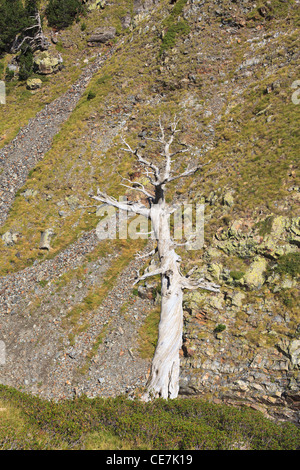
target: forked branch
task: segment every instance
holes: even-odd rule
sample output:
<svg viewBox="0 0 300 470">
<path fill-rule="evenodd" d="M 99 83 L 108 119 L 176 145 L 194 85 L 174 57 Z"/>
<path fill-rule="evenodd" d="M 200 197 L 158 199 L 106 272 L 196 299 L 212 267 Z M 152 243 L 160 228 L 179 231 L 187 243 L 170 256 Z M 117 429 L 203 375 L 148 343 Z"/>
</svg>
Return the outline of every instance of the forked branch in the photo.
<svg viewBox="0 0 300 470">
<path fill-rule="evenodd" d="M 102 193 L 98 188 L 97 195 L 98 196 L 92 196 L 93 199 L 118 209 L 130 212 L 137 214 L 142 215 L 147 218 L 151 217 L 150 216 L 150 209 L 138 202 L 124 201 L 118 201 L 114 198 L 110 196 L 105 193 Z"/>
</svg>

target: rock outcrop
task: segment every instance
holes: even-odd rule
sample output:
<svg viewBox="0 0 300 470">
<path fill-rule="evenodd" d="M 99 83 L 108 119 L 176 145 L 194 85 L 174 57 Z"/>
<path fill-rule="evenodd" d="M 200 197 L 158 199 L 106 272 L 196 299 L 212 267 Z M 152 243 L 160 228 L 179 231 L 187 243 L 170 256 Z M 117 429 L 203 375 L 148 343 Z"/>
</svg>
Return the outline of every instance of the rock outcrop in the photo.
<svg viewBox="0 0 300 470">
<path fill-rule="evenodd" d="M 88 39 L 88 45 L 92 45 L 103 44 L 108 42 L 114 39 L 116 34 L 116 28 L 114 27 L 104 27 L 106 28 L 100 27 L 102 28 L 97 28 L 93 33 Z"/>
</svg>

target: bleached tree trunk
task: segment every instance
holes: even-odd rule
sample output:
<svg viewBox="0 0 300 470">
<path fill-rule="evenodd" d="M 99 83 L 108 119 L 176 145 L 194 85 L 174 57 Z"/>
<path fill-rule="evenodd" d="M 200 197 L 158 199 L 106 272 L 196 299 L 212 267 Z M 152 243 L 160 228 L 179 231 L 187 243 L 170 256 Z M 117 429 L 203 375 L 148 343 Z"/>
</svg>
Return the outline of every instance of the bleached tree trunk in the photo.
<svg viewBox="0 0 300 470">
<path fill-rule="evenodd" d="M 40 14 L 38 10 L 36 10 L 35 15 L 31 17 L 33 21 L 36 21 L 33 25 L 26 28 L 19 34 L 16 37 L 12 45 L 10 52 L 15 53 L 21 50 L 22 45 L 26 43 L 31 47 L 33 51 L 39 49 L 44 50 L 48 49 L 48 41 L 43 32 L 41 19 Z"/>
<path fill-rule="evenodd" d="M 160 263 L 161 275 L 161 310 L 158 335 L 158 340 L 152 364 L 147 393 L 144 397 L 145 400 L 151 397 L 176 398 L 179 390 L 179 371 L 180 367 L 179 354 L 182 344 L 183 316 L 182 302 L 183 294 L 179 265 L 180 259 L 176 253 L 170 236 L 169 221 L 170 214 L 166 207 L 164 196 L 163 198 L 151 207 L 150 216 L 157 244 L 157 250 Z"/>
<path fill-rule="evenodd" d="M 122 210 L 142 215 L 151 220 L 151 224 L 157 244 L 157 250 L 159 261 L 159 266 L 156 270 L 139 276 L 136 283 L 152 276 L 161 275 L 161 310 L 158 334 L 158 340 L 152 363 L 150 375 L 147 385 L 147 390 L 143 397 L 144 400 L 161 397 L 166 399 L 178 397 L 179 388 L 180 360 L 180 350 L 182 346 L 183 320 L 183 309 L 182 305 L 184 289 L 195 289 L 200 288 L 219 293 L 219 286 L 208 282 L 203 279 L 196 281 L 182 275 L 180 271 L 180 258 L 175 250 L 176 245 L 171 237 L 169 219 L 175 209 L 165 202 L 165 195 L 167 183 L 193 174 L 203 166 L 196 166 L 177 175 L 171 173 L 172 158 L 176 155 L 184 152 L 187 150 L 177 150 L 171 154 L 170 147 L 178 131 L 176 118 L 171 127 L 171 136 L 166 140 L 165 131 L 159 121 L 161 134 L 159 139 L 150 139 L 162 145 L 164 161 L 160 167 L 149 161 L 139 154 L 138 150 L 134 150 L 123 140 L 126 146 L 125 150 L 131 152 L 144 169 L 146 175 L 154 190 L 150 193 L 141 183 L 128 181 L 132 186 L 122 185 L 140 192 L 148 199 L 148 207 L 141 203 L 121 202 L 99 191 L 94 199 Z"/>
</svg>

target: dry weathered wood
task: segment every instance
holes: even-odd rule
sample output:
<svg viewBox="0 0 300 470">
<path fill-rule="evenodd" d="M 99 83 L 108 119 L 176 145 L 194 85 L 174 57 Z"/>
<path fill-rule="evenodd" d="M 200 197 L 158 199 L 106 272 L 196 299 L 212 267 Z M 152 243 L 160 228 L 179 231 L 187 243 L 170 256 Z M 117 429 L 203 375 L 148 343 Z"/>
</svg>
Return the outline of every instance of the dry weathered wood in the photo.
<svg viewBox="0 0 300 470">
<path fill-rule="evenodd" d="M 150 219 L 157 245 L 157 251 L 160 264 L 157 269 L 137 277 L 136 283 L 158 274 L 161 278 L 161 310 L 157 344 L 152 363 L 151 371 L 147 386 L 147 390 L 143 397 L 144 401 L 158 397 L 166 398 L 177 398 L 179 390 L 179 379 L 180 365 L 179 352 L 182 346 L 183 314 L 182 302 L 184 289 L 195 289 L 199 288 L 218 293 L 220 287 L 203 279 L 195 280 L 183 276 L 180 271 L 180 264 L 181 260 L 175 250 L 176 245 L 171 237 L 170 230 L 169 217 L 177 208 L 165 202 L 166 185 L 173 180 L 192 175 L 204 165 L 198 165 L 177 175 L 172 174 L 172 158 L 183 151 L 178 150 L 172 153 L 170 149 L 178 132 L 176 117 L 170 127 L 169 137 L 159 120 L 160 134 L 158 139 L 149 138 L 162 146 L 163 163 L 159 165 L 143 157 L 138 149 L 132 149 L 128 143 L 123 139 L 125 146 L 124 150 L 133 154 L 144 170 L 144 173 L 153 187 L 153 193 L 146 190 L 143 184 L 126 180 L 130 185 L 123 185 L 131 189 L 142 193 L 147 197 L 149 208 L 139 202 L 121 202 L 99 191 L 94 199 L 119 209 L 142 215 Z"/>
<path fill-rule="evenodd" d="M 15 53 L 19 51 L 23 45 L 23 44 L 27 43 L 33 50 L 39 49 L 44 50 L 48 49 L 48 41 L 46 37 L 43 32 L 40 14 L 37 10 L 35 14 L 32 18 L 35 22 L 32 26 L 25 28 L 21 33 L 17 35 L 12 45 L 10 53 Z M 34 35 L 28 35 L 29 31 L 34 31 Z"/>
</svg>

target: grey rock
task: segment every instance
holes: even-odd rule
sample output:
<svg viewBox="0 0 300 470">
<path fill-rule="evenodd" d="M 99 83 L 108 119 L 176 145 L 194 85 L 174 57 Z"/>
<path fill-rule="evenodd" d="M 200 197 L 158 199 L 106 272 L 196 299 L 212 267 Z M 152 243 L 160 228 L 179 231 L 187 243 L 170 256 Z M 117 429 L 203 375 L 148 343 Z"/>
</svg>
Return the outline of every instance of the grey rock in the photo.
<svg viewBox="0 0 300 470">
<path fill-rule="evenodd" d="M 52 228 L 48 229 L 43 232 L 41 232 L 41 239 L 39 248 L 43 250 L 50 250 L 51 247 L 50 244 L 51 239 L 54 234 L 54 232 Z"/>
<path fill-rule="evenodd" d="M 8 231 L 2 235 L 2 239 L 6 247 L 7 246 L 12 246 L 17 243 L 18 237 L 19 236 L 18 233 L 10 231 Z"/>
<path fill-rule="evenodd" d="M 95 30 L 88 40 L 88 43 L 105 43 L 111 40 L 115 37 L 116 33 L 116 28 L 114 27 L 103 27 Z"/>
</svg>

